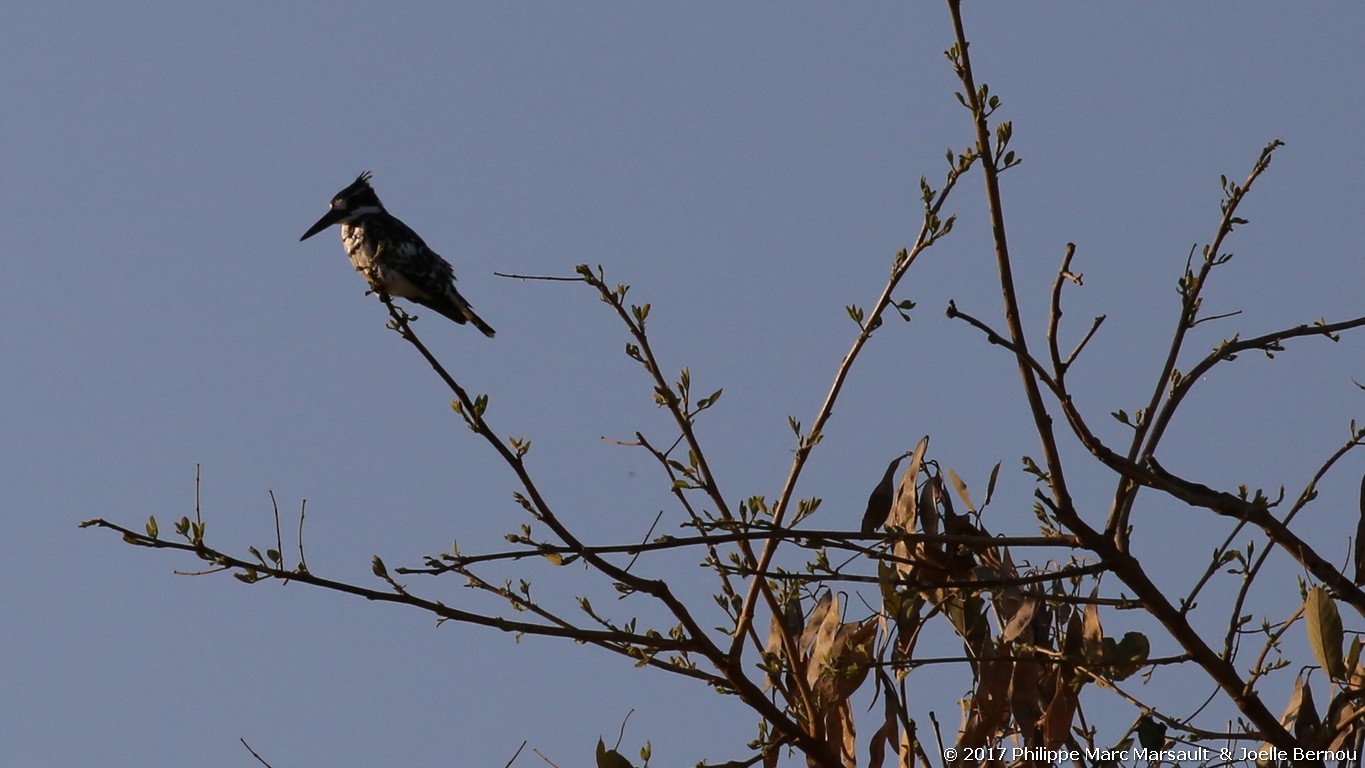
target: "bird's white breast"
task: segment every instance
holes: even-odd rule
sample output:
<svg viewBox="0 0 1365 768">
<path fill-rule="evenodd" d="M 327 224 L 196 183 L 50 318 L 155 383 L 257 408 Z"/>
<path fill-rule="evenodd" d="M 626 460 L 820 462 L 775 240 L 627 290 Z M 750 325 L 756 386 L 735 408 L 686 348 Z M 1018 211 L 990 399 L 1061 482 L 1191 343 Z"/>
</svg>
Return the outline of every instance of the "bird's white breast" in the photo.
<svg viewBox="0 0 1365 768">
<path fill-rule="evenodd" d="M 383 290 L 391 296 L 407 298 L 428 298 L 428 294 L 420 289 L 401 273 L 375 260 L 375 253 L 366 239 L 362 228 L 343 223 L 341 227 L 341 234 L 343 245 L 354 268 L 364 276 L 373 288 Z"/>
</svg>

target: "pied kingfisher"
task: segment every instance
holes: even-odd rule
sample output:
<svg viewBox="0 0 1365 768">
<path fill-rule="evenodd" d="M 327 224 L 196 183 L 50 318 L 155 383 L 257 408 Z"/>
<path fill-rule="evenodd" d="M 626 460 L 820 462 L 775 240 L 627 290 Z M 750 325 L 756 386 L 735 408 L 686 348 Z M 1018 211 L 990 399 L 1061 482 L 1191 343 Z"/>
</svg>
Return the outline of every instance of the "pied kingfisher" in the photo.
<svg viewBox="0 0 1365 768">
<path fill-rule="evenodd" d="M 370 174 L 367 170 L 332 199 L 329 211 L 304 233 L 300 241 L 307 239 L 336 223 L 340 223 L 342 243 L 355 269 L 365 275 L 372 288 L 392 296 L 405 298 L 432 309 L 459 324 L 471 323 L 487 337 L 493 337 L 496 331 L 476 314 L 454 285 L 455 278 L 451 265 L 427 246 L 420 236 L 386 210 L 369 183 Z"/>
</svg>

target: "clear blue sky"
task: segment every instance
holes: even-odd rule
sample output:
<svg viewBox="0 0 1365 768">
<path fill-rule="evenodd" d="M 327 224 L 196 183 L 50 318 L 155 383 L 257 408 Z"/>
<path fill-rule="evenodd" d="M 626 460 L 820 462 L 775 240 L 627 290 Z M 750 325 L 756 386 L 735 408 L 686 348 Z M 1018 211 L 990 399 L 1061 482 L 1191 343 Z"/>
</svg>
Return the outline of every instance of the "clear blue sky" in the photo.
<svg viewBox="0 0 1365 768">
<path fill-rule="evenodd" d="M 600 440 L 669 430 L 607 309 L 580 286 L 500 280 L 493 271 L 568 275 L 576 263 L 598 264 L 652 305 L 655 344 L 670 367 L 689 366 L 700 391 L 726 390 L 702 429 L 730 498 L 776 493 L 791 459 L 787 415 L 809 421 L 855 331 L 842 307 L 871 301 L 916 224 L 918 177 L 942 178 L 944 150 L 972 139 L 943 50 L 951 40 L 941 4 L 424 3 L 381 12 L 374 4 L 128 3 L 114 7 L 57 2 L 13 4 L 0 13 L 0 209 L 6 235 L 0 342 L 0 560 L 0 756 L 11 766 L 251 766 L 242 736 L 275 765 L 503 765 L 524 738 L 561 766 L 587 764 L 599 733 L 611 740 L 631 707 L 626 746 L 652 739 L 659 766 L 738 758 L 755 725 L 727 700 L 583 647 L 434 623 L 427 616 L 304 588 L 172 574 L 199 564 L 75 527 L 92 516 L 133 524 L 191 514 L 197 463 L 211 542 L 235 551 L 273 543 L 268 489 L 289 512 L 308 499 L 308 562 L 317 573 L 367 582 L 372 553 L 398 566 L 459 541 L 466 552 L 493 548 L 523 520 L 512 477 L 450 411 L 440 383 L 391 331 L 331 233 L 297 243 L 337 189 L 368 168 L 382 199 L 455 265 L 463 291 L 500 333 L 494 341 L 431 316 L 417 326 L 471 390 L 491 393 L 494 426 L 533 439 L 532 465 L 553 503 L 591 542 L 638 540 L 666 501 L 663 482 L 643 456 Z M 1254 194 L 1205 307 L 1244 315 L 1199 329 L 1194 352 L 1232 334 L 1362 314 L 1359 242 L 1364 10 L 1357 4 L 980 4 L 966 9 L 978 77 L 1000 95 L 1024 164 L 1004 177 L 1008 221 L 1030 328 L 1040 330 L 1047 287 L 1067 241 L 1076 241 L 1087 287 L 1067 295 L 1071 339 L 1099 312 L 1110 319 L 1072 379 L 1106 438 L 1123 434 L 1104 414 L 1144 402 L 1175 318 L 1175 282 L 1190 246 L 1213 235 L 1222 173 L 1240 180 L 1269 139 L 1288 142 Z M 942 312 L 948 300 L 998 323 L 978 175 L 957 190 L 958 230 L 913 270 L 901 294 L 920 303 L 913 322 L 883 329 L 853 379 L 800 490 L 824 497 L 821 527 L 853 527 L 886 461 L 929 433 L 934 455 L 979 488 L 993 463 L 1004 462 L 993 529 L 1024 534 L 1034 528 L 1019 456 L 1036 452 L 1010 359 Z M 1218 487 L 1300 485 L 1361 413 L 1362 343 L 1300 342 L 1272 363 L 1250 355 L 1201 384 L 1162 458 Z M 1172 571 L 1212 550 L 1168 504 L 1150 502 L 1136 518 L 1149 552 L 1167 550 Z M 1312 515 L 1326 556 L 1342 561 L 1360 460 L 1329 481 Z M 1100 518 L 1108 486 L 1069 443 L 1082 497 Z M 476 598 L 453 581 L 407 580 L 448 603 Z M 538 573 L 546 597 L 576 594 L 573 573 Z M 945 723 L 956 723 L 955 688 L 933 701 Z M 708 587 L 693 568 L 678 577 Z"/>
</svg>

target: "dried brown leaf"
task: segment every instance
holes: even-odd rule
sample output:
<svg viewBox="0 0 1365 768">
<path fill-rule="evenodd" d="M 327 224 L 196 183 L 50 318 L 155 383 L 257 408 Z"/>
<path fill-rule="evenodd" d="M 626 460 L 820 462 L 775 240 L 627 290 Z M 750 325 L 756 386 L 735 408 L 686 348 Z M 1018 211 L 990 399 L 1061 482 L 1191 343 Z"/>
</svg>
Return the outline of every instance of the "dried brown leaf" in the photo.
<svg viewBox="0 0 1365 768">
<path fill-rule="evenodd" d="M 1320 722 L 1313 703 L 1311 689 L 1307 684 L 1304 675 L 1299 675 L 1295 681 L 1295 685 L 1280 719 L 1280 723 L 1302 740 L 1301 730 L 1307 731 Z M 1266 741 L 1260 751 L 1267 751 L 1273 749 L 1273 745 Z M 1270 760 L 1257 760 L 1257 766 L 1270 765 Z M 1301 728 L 1300 724 L 1301 719 L 1305 723 Z M 1312 748 L 1306 742 L 1305 747 Z"/>
<path fill-rule="evenodd" d="M 870 672 L 878 623 L 874 620 L 844 624 L 835 641 L 836 652 L 830 664 L 836 671 L 836 696 L 842 699 L 848 699 L 862 685 Z"/>
<path fill-rule="evenodd" d="M 999 731 L 1009 722 L 1010 707 L 1008 693 L 1013 664 L 1009 660 L 1000 658 L 1000 649 L 992 645 L 980 663 L 977 688 L 972 695 L 965 722 L 957 743 L 958 749 L 968 749 L 994 743 L 997 739 Z"/>
<path fill-rule="evenodd" d="M 868 764 L 869 768 L 881 768 L 884 762 L 887 746 L 895 743 L 899 737 L 899 726 L 894 717 L 888 717 L 873 734 L 869 743 L 869 755 Z"/>
<path fill-rule="evenodd" d="M 1294 735 L 1307 749 L 1315 749 L 1319 748 L 1322 735 L 1322 721 L 1316 709 L 1311 686 L 1304 682 L 1302 701 L 1294 727 Z"/>
<path fill-rule="evenodd" d="M 825 719 L 825 732 L 827 745 L 839 754 L 842 765 L 846 768 L 856 768 L 856 733 L 849 704 L 845 701 L 826 710 Z"/>
<path fill-rule="evenodd" d="M 814 643 L 805 669 L 807 682 L 811 687 L 815 686 L 823 671 L 830 662 L 836 647 L 835 641 L 841 627 L 837 598 L 831 597 L 828 607 L 820 618 L 819 624 L 815 629 Z M 808 632 L 814 623 L 813 616 L 807 627 Z"/>
<path fill-rule="evenodd" d="M 1063 656 L 1068 659 L 1074 659 L 1078 658 L 1084 646 L 1084 624 L 1079 614 L 1073 612 L 1068 622 L 1062 645 Z"/>
<path fill-rule="evenodd" d="M 819 668 L 813 668 L 818 676 L 811 684 L 817 699 L 826 708 L 847 700 L 865 681 L 870 671 L 877 626 L 875 619 L 862 622 L 852 622 L 841 625 L 831 644 L 827 656 L 812 658 L 811 665 L 819 664 Z"/>
<path fill-rule="evenodd" d="M 950 468 L 946 470 L 953 486 L 959 497 L 970 512 L 975 513 L 977 510 L 971 501 L 969 491 L 966 484 L 954 470 Z"/>
<path fill-rule="evenodd" d="M 829 612 L 831 608 L 835 606 L 835 599 L 832 592 L 827 592 L 822 595 L 813 608 L 800 637 L 799 649 L 802 654 L 808 655 L 824 619 Z"/>
<path fill-rule="evenodd" d="M 919 526 L 923 533 L 936 536 L 940 531 L 940 515 L 939 504 L 942 498 L 941 483 L 937 475 L 930 475 L 921 486 L 918 503 Z M 942 550 L 941 545 L 937 549 Z"/>
<path fill-rule="evenodd" d="M 1365 727 L 1365 722 L 1355 721 L 1360 708 L 1358 703 L 1361 695 L 1361 691 L 1348 689 L 1338 692 L 1329 706 L 1327 716 L 1324 723 L 1325 728 L 1324 741 L 1328 742 L 1324 748 L 1331 751 L 1338 751 L 1356 743 L 1357 737 Z"/>
<path fill-rule="evenodd" d="M 1023 600 L 1018 606 L 1017 610 L 1010 616 L 1002 634 L 1002 640 L 1007 643 L 1012 642 L 1030 628 L 1038 603 L 1037 599 L 1031 597 Z"/>
<path fill-rule="evenodd" d="M 1082 637 L 1082 651 L 1085 660 L 1091 663 L 1099 663 L 1103 658 L 1104 636 L 1099 614 L 1099 608 L 1097 603 L 1091 602 L 1086 607 L 1084 615 L 1084 629 Z M 1098 597 L 1098 589 L 1094 589 L 1091 594 L 1092 599 Z"/>
<path fill-rule="evenodd" d="M 897 490 L 895 500 L 886 521 L 887 527 L 902 529 L 913 533 L 918 523 L 917 494 L 918 480 L 929 438 L 926 436 L 920 440 L 911 455 L 911 460 L 901 477 Z"/>
<path fill-rule="evenodd" d="M 877 670 L 883 704 L 883 721 L 869 742 L 869 768 L 880 768 L 884 762 L 887 747 L 898 752 L 901 741 L 900 723 L 904 712 L 894 684 L 884 670 Z M 905 765 L 905 761 L 903 757 L 900 762 Z"/>
<path fill-rule="evenodd" d="M 888 466 L 881 480 L 874 488 L 869 497 L 866 509 L 861 522 L 860 531 L 866 534 L 871 533 L 886 523 L 890 515 L 895 496 L 895 473 L 900 463 L 909 454 L 902 454 L 894 459 Z"/>
<path fill-rule="evenodd" d="M 1042 718 L 1042 737 L 1044 748 L 1055 749 L 1066 743 L 1079 701 L 1078 697 L 1079 691 L 1073 688 L 1069 679 L 1071 675 L 1064 673 L 1059 669 L 1052 687 L 1051 698 Z"/>
<path fill-rule="evenodd" d="M 1042 667 L 1038 662 L 1037 652 L 1015 650 L 1016 656 L 1022 660 L 1015 663 L 1011 674 L 1009 696 L 1011 713 L 1026 746 L 1034 747 L 1041 746 L 1036 734 L 1041 717 L 1043 703 L 1039 688 Z"/>
<path fill-rule="evenodd" d="M 1365 547 L 1362 543 L 1365 539 L 1365 476 L 1362 476 L 1359 504 L 1359 513 L 1355 538 L 1354 567 L 1354 577 L 1353 582 L 1358 586 L 1365 585 Z"/>
</svg>

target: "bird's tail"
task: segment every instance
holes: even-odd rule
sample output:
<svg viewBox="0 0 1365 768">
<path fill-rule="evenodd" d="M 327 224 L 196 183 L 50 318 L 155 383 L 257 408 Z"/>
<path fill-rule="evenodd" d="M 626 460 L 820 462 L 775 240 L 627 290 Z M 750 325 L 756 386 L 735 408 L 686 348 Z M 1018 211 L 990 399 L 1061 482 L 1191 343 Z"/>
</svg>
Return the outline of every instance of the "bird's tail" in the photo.
<svg viewBox="0 0 1365 768">
<path fill-rule="evenodd" d="M 493 338 L 496 331 L 481 318 L 466 304 L 463 308 L 466 318 L 480 331 L 488 338 Z"/>
<path fill-rule="evenodd" d="M 492 339 L 495 335 L 495 330 L 476 314 L 467 301 L 456 292 L 453 296 L 448 296 L 439 301 L 426 299 L 412 298 L 413 301 L 434 310 L 442 315 L 458 324 L 471 323 L 486 336 Z"/>
</svg>

